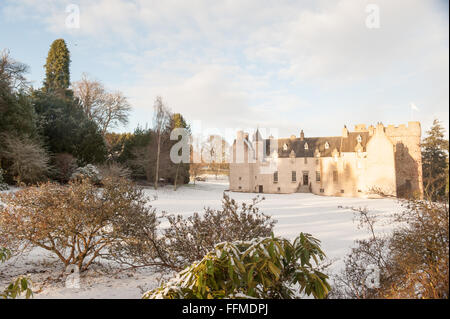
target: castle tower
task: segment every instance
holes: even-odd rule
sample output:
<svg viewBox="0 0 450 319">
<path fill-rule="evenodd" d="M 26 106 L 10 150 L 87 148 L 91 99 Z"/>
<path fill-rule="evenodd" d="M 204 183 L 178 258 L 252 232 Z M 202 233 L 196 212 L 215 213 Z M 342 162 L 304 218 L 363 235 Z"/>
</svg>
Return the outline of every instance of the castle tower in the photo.
<svg viewBox="0 0 450 319">
<path fill-rule="evenodd" d="M 422 162 L 422 157 L 420 145 L 421 143 L 421 127 L 420 122 L 409 122 L 408 125 L 398 125 L 400 126 L 389 125 L 385 128 L 386 134 L 394 144 L 395 150 L 396 175 L 397 181 L 397 195 L 400 197 L 408 197 L 414 195 L 423 196 Z"/>
</svg>

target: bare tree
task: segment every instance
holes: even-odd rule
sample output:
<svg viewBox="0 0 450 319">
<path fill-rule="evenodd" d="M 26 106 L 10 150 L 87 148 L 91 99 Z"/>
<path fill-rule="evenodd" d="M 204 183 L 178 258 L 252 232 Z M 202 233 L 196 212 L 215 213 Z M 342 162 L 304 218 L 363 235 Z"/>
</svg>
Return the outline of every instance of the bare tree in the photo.
<svg viewBox="0 0 450 319">
<path fill-rule="evenodd" d="M 131 107 L 123 93 L 119 91 L 115 91 L 106 95 L 104 106 L 101 110 L 98 122 L 104 136 L 109 128 L 117 127 L 121 124 L 124 125 L 128 124 L 128 117 Z"/>
<path fill-rule="evenodd" d="M 75 95 L 79 100 L 84 112 L 90 119 L 95 121 L 98 124 L 103 135 L 105 135 L 108 129 L 122 125 L 126 125 L 128 122 L 128 117 L 131 107 L 126 97 L 120 91 L 108 92 L 100 81 L 96 80 L 90 79 L 87 74 L 83 74 L 80 81 L 73 83 L 73 90 Z"/>
<path fill-rule="evenodd" d="M 167 128 L 170 123 L 171 113 L 168 107 L 164 104 L 161 96 L 158 96 L 155 101 L 154 106 L 154 130 L 156 135 L 157 151 L 155 173 L 155 189 L 158 189 L 159 173 L 160 165 L 161 143 L 162 136 L 164 132 Z"/>
<path fill-rule="evenodd" d="M 11 58 L 8 50 L 4 50 L 0 52 L 0 83 L 3 87 L 3 85 L 8 86 L 10 90 L 17 90 L 27 87 L 28 83 L 25 78 L 24 74 L 28 72 L 28 66 L 22 63 L 16 61 Z"/>
</svg>

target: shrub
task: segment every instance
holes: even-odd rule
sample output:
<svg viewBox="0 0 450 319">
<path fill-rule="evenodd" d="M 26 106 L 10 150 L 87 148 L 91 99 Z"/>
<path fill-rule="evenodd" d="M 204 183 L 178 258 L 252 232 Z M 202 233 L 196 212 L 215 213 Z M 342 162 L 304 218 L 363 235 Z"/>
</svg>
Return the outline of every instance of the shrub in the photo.
<svg viewBox="0 0 450 319">
<path fill-rule="evenodd" d="M 0 151 L 0 157 L 4 158 L 8 164 L 8 172 L 18 184 L 23 183 L 27 184 L 34 183 L 41 181 L 46 177 L 50 169 L 49 162 L 49 156 L 43 147 L 28 137 L 19 137 L 12 135 L 4 134 L 1 136 L 4 147 Z"/>
<path fill-rule="evenodd" d="M 442 202 L 438 203 L 430 200 L 409 200 L 404 202 L 404 211 L 395 215 L 393 222 L 397 225 L 392 233 L 384 235 L 376 235 L 374 230 L 376 219 L 365 210 L 357 209 L 360 219 L 361 225 L 367 227 L 371 235 L 369 239 L 356 241 L 357 245 L 346 258 L 344 270 L 336 276 L 336 286 L 333 290 L 333 297 L 346 298 L 359 298 L 363 299 L 376 298 L 449 298 L 449 222 L 448 199 L 446 203 Z M 379 285 L 368 287 L 365 283 L 368 278 L 367 268 L 376 267 L 379 271 Z"/>
<path fill-rule="evenodd" d="M 157 266 L 165 269 L 178 271 L 195 261 L 200 260 L 220 242 L 245 241 L 256 238 L 270 236 L 275 222 L 270 217 L 260 213 L 257 205 L 260 201 L 257 197 L 249 204 L 244 203 L 240 205 L 224 193 L 221 210 L 206 208 L 203 214 L 194 213 L 193 216 L 187 217 L 163 214 L 168 219 L 169 225 L 160 236 L 146 229 L 144 225 L 151 222 L 138 217 L 133 217 L 141 225 L 131 230 L 130 241 L 126 242 L 115 248 L 115 254 L 120 261 L 135 266 Z"/>
<path fill-rule="evenodd" d="M 2 263 L 9 259 L 11 256 L 11 252 L 7 249 L 3 247 L 0 247 L 0 263 Z"/>
<path fill-rule="evenodd" d="M 100 173 L 99 169 L 95 166 L 91 164 L 85 165 L 87 166 L 77 168 L 71 177 L 71 180 L 77 180 L 88 179 L 95 184 L 100 184 L 103 178 Z"/>
<path fill-rule="evenodd" d="M 4 169 L 0 168 L 0 191 L 8 190 L 8 185 L 4 182 L 3 173 L 4 175 L 3 171 L 3 170 Z"/>
<path fill-rule="evenodd" d="M 99 167 L 100 175 L 104 178 L 108 178 L 115 179 L 119 178 L 130 179 L 131 177 L 131 170 L 125 166 L 119 163 L 113 162 L 112 163 L 103 165 Z"/>
<path fill-rule="evenodd" d="M 244 242 L 224 243 L 219 244 L 200 261 L 194 263 L 182 271 L 174 278 L 160 287 L 144 294 L 143 299 L 210 299 L 233 298 L 287 299 L 299 297 L 301 293 L 318 298 L 326 298 L 330 287 L 327 281 L 327 276 L 318 270 L 318 262 L 324 259 L 325 255 L 320 248 L 319 241 L 308 234 L 302 234 L 292 243 L 288 240 L 276 237 L 272 237 Z M 296 284 L 298 288 L 294 288 Z"/>
<path fill-rule="evenodd" d="M 67 153 L 60 153 L 55 155 L 54 161 L 54 165 L 56 170 L 56 179 L 62 183 L 66 183 L 70 180 L 72 175 L 75 171 L 77 168 L 77 162 L 76 158 L 72 155 Z"/>
<path fill-rule="evenodd" d="M 31 289 L 31 281 L 26 277 L 22 276 L 17 278 L 6 287 L 3 292 L 0 292 L 0 298 L 7 299 L 15 299 L 23 293 L 25 293 L 25 297 L 28 299 L 32 297 L 33 293 Z M 11 257 L 11 252 L 7 249 L 3 247 L 0 247 L 0 263 L 4 263 L 8 259 Z"/>
<path fill-rule="evenodd" d="M 143 194 L 142 190 L 127 180 L 104 180 L 102 189 L 97 188 L 87 178 L 80 181 L 71 182 L 66 186 L 48 182 L 37 187 L 30 187 L 11 194 L 0 194 L 0 198 L 5 204 L 0 210 L 0 236 L 12 241 L 18 241 L 24 245 L 40 247 L 53 253 L 66 265 L 75 265 L 82 271 L 86 270 L 98 257 L 108 253 L 108 248 L 116 242 L 127 240 L 126 227 L 136 227 L 133 223 L 124 226 L 123 220 L 131 220 L 126 215 L 153 214 L 146 206 L 147 201 Z"/>
</svg>

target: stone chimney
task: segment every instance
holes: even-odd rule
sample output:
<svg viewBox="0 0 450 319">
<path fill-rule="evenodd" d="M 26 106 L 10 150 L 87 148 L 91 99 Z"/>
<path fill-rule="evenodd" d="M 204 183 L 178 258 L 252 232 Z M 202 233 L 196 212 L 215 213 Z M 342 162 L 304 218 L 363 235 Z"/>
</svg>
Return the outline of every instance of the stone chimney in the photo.
<svg viewBox="0 0 450 319">
<path fill-rule="evenodd" d="M 344 138 L 348 138 L 348 133 L 349 133 L 347 128 L 344 124 L 344 127 L 342 131 L 342 137 Z"/>
<path fill-rule="evenodd" d="M 366 125 L 364 124 L 358 124 L 356 125 L 355 126 L 355 131 L 358 132 L 366 131 L 367 129 L 366 130 Z"/>
<path fill-rule="evenodd" d="M 301 130 L 300 135 L 300 140 L 303 141 L 304 139 L 304 132 L 305 131 Z"/>
</svg>

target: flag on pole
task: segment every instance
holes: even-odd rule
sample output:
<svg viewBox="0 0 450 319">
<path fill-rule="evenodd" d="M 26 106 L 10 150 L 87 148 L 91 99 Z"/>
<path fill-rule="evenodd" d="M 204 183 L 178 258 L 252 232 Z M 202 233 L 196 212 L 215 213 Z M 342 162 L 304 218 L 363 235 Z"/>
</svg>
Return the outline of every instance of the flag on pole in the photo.
<svg viewBox="0 0 450 319">
<path fill-rule="evenodd" d="M 413 121 L 413 111 L 419 111 L 418 107 L 413 103 L 411 101 L 410 105 L 411 109 L 411 121 Z"/>
</svg>

